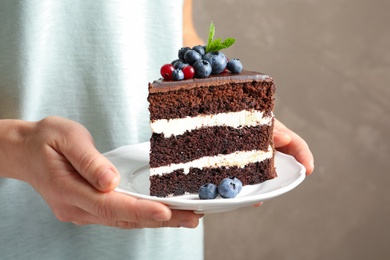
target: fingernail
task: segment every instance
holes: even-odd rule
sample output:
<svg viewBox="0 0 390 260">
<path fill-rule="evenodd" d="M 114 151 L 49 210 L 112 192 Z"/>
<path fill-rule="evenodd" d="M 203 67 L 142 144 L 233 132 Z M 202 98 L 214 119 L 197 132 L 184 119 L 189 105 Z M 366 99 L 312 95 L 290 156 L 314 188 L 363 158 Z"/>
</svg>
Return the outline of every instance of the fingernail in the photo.
<svg viewBox="0 0 390 260">
<path fill-rule="evenodd" d="M 159 221 L 165 221 L 169 220 L 169 216 L 167 216 L 167 213 L 163 211 L 159 211 L 159 212 L 154 213 L 152 217 L 154 219 L 152 220 Z"/>
<path fill-rule="evenodd" d="M 259 207 L 263 205 L 263 202 L 258 202 L 260 203 L 257 203 L 251 206 L 255 207 Z"/>
<path fill-rule="evenodd" d="M 116 181 L 119 176 L 114 172 L 110 169 L 106 169 L 99 177 L 98 179 L 98 183 L 101 188 L 105 188 L 109 186 L 114 182 Z"/>
</svg>

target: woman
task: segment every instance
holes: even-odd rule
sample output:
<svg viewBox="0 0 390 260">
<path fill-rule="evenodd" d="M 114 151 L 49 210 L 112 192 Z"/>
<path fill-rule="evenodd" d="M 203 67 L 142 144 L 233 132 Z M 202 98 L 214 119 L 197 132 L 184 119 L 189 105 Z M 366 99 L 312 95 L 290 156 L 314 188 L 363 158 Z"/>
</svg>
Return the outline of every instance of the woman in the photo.
<svg viewBox="0 0 390 260">
<path fill-rule="evenodd" d="M 101 153 L 123 145 L 146 141 L 149 137 L 147 102 L 147 82 L 158 77 L 159 67 L 174 56 L 183 44 L 190 46 L 201 43 L 192 25 L 191 1 L 118 1 L 34 1 L 4 1 L 0 3 L 0 217 L 0 255 L 6 259 L 132 259 L 203 259 L 203 234 L 201 217 L 190 211 L 175 211 L 159 203 L 137 199 L 114 192 L 120 177 L 118 171 Z M 312 170 L 312 156 L 305 142 L 277 121 L 275 132 L 275 143 L 282 151 L 292 154 L 306 166 L 309 174 Z M 172 229 L 156 227 L 186 227 Z"/>
</svg>

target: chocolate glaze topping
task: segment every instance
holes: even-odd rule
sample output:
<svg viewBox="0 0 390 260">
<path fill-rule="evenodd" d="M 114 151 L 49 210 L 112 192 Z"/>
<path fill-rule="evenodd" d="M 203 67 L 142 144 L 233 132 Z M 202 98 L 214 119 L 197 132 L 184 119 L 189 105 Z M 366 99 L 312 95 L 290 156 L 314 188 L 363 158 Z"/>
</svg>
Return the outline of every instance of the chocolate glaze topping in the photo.
<svg viewBox="0 0 390 260">
<path fill-rule="evenodd" d="M 257 72 L 247 71 L 243 71 L 238 74 L 233 74 L 229 72 L 225 72 L 205 78 L 196 78 L 187 80 L 179 81 L 164 80 L 162 79 L 157 80 L 152 83 L 149 83 L 149 92 L 152 93 L 164 92 L 171 91 L 183 88 L 189 89 L 202 86 L 205 87 L 215 85 L 227 84 L 232 83 L 240 83 L 256 81 L 274 81 L 271 77 L 265 74 Z"/>
</svg>

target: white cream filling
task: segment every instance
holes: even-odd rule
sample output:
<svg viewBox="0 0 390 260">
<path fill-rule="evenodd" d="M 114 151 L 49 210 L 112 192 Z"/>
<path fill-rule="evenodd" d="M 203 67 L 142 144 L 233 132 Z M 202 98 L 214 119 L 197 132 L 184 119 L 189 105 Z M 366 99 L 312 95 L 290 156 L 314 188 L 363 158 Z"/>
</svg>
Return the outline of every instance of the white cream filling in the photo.
<svg viewBox="0 0 390 260">
<path fill-rule="evenodd" d="M 197 168 L 201 169 L 205 167 L 209 167 L 214 168 L 223 166 L 228 167 L 236 166 L 242 168 L 246 165 L 250 163 L 260 162 L 267 159 L 272 158 L 273 154 L 273 150 L 271 146 L 270 146 L 267 151 L 261 151 L 255 150 L 249 151 L 235 152 L 230 154 L 214 156 L 204 157 L 185 163 L 173 164 L 150 169 L 150 175 L 162 175 L 166 173 L 170 173 L 174 171 L 179 169 L 183 169 L 185 174 L 189 173 L 190 168 Z"/>
<path fill-rule="evenodd" d="M 169 120 L 165 119 L 157 120 L 151 122 L 151 128 L 153 133 L 163 134 L 167 137 L 174 135 L 174 136 L 183 134 L 187 131 L 198 129 L 202 127 L 224 126 L 228 126 L 236 128 L 247 126 L 266 125 L 271 125 L 272 123 L 273 115 L 264 117 L 264 113 L 260 111 L 250 111 L 244 110 L 239 112 L 235 112 L 223 113 L 211 115 L 202 115 L 195 117 L 189 117 Z"/>
</svg>

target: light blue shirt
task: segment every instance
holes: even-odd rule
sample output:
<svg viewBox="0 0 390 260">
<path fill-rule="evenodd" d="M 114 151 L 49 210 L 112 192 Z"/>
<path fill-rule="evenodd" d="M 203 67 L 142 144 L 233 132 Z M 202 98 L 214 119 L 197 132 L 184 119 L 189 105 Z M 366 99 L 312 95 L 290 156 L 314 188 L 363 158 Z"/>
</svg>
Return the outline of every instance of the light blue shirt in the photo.
<svg viewBox="0 0 390 260">
<path fill-rule="evenodd" d="M 176 58 L 177 50 L 182 46 L 182 0 L 145 0 L 139 1 L 121 0 L 20 0 L 0 1 L 0 118 L 18 118 L 31 121 L 39 120 L 50 115 L 61 116 L 80 122 L 90 131 L 100 152 L 105 152 L 123 145 L 147 141 L 150 135 L 147 96 L 147 83 L 159 77 L 159 66 Z M 124 230 L 94 225 L 82 227 L 58 221 L 41 197 L 27 184 L 16 180 L 0 178 L 0 259 L 203 259 L 203 225 L 194 230 L 180 229 L 154 229 Z"/>
</svg>

